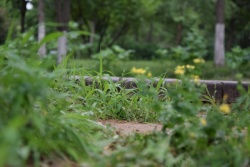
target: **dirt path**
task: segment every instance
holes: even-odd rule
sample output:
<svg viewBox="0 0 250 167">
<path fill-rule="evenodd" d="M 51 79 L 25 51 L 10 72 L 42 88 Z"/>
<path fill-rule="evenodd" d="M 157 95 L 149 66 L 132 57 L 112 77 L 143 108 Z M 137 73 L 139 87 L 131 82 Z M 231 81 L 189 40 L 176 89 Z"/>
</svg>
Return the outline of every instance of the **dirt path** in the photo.
<svg viewBox="0 0 250 167">
<path fill-rule="evenodd" d="M 110 126 L 116 130 L 114 131 L 116 131 L 122 134 L 127 135 L 133 133 L 149 133 L 155 131 L 160 131 L 162 129 L 162 125 L 158 124 L 148 123 L 142 123 L 132 122 L 117 120 L 99 120 L 98 123 L 99 121 L 102 125 L 109 126 Z"/>
</svg>

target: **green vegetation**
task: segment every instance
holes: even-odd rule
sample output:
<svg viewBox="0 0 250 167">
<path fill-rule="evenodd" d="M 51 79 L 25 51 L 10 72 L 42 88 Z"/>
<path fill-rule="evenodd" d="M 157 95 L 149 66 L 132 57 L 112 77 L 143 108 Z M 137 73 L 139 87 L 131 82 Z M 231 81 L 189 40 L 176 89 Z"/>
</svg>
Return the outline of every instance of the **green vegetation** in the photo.
<svg viewBox="0 0 250 167">
<path fill-rule="evenodd" d="M 221 103 L 216 102 L 213 95 L 202 97 L 207 88 L 200 83 L 200 79 L 236 80 L 240 82 L 244 80 L 249 80 L 250 74 L 249 69 L 249 11 L 250 1 L 240 0 L 227 0 L 225 9 L 226 37 L 226 66 L 215 68 L 212 62 L 215 18 L 214 16 L 215 0 L 209 0 L 200 1 L 194 0 L 104 0 L 67 0 L 70 5 L 71 13 L 66 13 L 67 17 L 58 10 L 60 2 L 66 2 L 66 0 L 40 0 L 26 1 L 5 0 L 0 2 L 0 78 L 0 167 L 13 166 L 42 166 L 45 160 L 58 159 L 68 162 L 72 162 L 81 166 L 159 166 L 174 167 L 219 166 L 250 166 L 250 127 L 249 123 L 250 115 L 250 90 L 246 91 L 239 83 L 238 88 L 241 95 L 234 104 L 226 104 L 228 96 L 224 96 Z M 163 125 L 162 130 L 146 134 L 121 135 L 111 128 L 100 125 L 97 121 L 110 119 L 131 121 L 158 123 Z M 47 35 L 37 44 L 37 11 L 46 13 L 45 22 Z M 136 78 L 137 88 L 125 89 L 123 82 L 112 82 L 111 76 Z M 57 39 L 63 36 L 67 37 L 62 40 L 63 51 L 67 46 L 68 53 L 60 64 L 56 62 L 57 48 Z M 162 86 L 163 78 L 176 78 L 182 81 Z M 54 21 L 55 10 L 60 17 L 61 22 L 69 25 L 58 25 Z M 43 55 L 37 52 L 44 43 L 47 47 L 47 53 Z M 84 75 L 93 77 L 93 83 L 89 86 L 84 79 Z M 157 85 L 147 85 L 145 81 L 155 81 L 156 77 L 160 80 Z M 41 2 L 46 2 L 44 10 L 38 7 Z M 33 4 L 33 9 L 27 10 L 26 3 Z M 201 98 L 205 98 L 208 103 L 202 103 Z M 72 20 L 68 22 L 69 14 Z M 57 32 L 63 30 L 68 32 Z"/>
<path fill-rule="evenodd" d="M 1 70 L 0 77 L 0 105 L 2 106 L 0 114 L 0 166 L 22 166 L 31 165 L 38 166 L 43 160 L 55 157 L 68 160 L 88 166 L 201 166 L 245 166 L 249 164 L 249 126 L 248 122 L 250 105 L 249 100 L 249 92 L 245 92 L 239 85 L 241 96 L 235 104 L 216 104 L 212 96 L 207 97 L 211 104 L 203 104 L 200 100 L 201 94 L 204 90 L 204 86 L 199 84 L 199 78 L 193 78 L 200 72 L 199 67 L 203 67 L 202 59 L 196 59 L 194 65 L 180 65 L 172 69 L 176 77 L 182 80 L 182 83 L 176 83 L 160 89 L 160 83 L 155 87 L 146 85 L 144 81 L 147 77 L 146 69 L 134 68 L 132 72 L 138 77 L 137 89 L 125 90 L 120 82 L 114 83 L 110 80 L 101 81 L 102 73 L 91 74 L 89 69 L 78 68 L 79 64 L 70 65 L 70 58 L 58 66 L 54 66 L 55 62 L 49 57 L 39 60 L 35 51 L 37 47 L 31 40 L 29 45 L 25 45 L 30 34 L 28 33 L 14 40 L 9 40 L 0 47 L 1 58 L 0 63 Z M 158 122 L 164 125 L 162 131 L 149 134 L 137 134 L 126 136 L 120 136 L 96 123 L 97 119 L 111 119 L 109 118 L 145 122 Z M 74 80 L 73 76 L 83 76 L 90 75 L 94 78 L 94 84 L 87 86 L 84 80 Z M 189 82 L 192 77 L 196 82 Z M 161 98 L 157 97 L 160 92 Z"/>
<path fill-rule="evenodd" d="M 174 70 L 178 63 L 172 60 L 139 60 L 135 61 L 131 60 L 125 61 L 121 61 L 117 60 L 117 61 L 110 62 L 108 67 L 104 67 L 104 72 L 111 75 L 118 76 L 130 77 L 135 76 L 131 71 L 133 67 L 146 69 L 151 72 L 154 77 L 175 78 Z M 230 67 L 214 67 L 213 61 L 206 61 L 206 63 L 202 65 L 200 78 L 210 80 L 237 80 L 240 75 L 244 81 L 248 81 L 250 76 L 248 69 L 249 63 L 245 64 L 239 68 L 233 69 Z M 70 60 L 68 63 L 78 68 L 82 68 L 88 70 L 89 70 L 90 74 L 94 74 L 99 68 L 99 61 L 90 59 L 83 60 Z"/>
<path fill-rule="evenodd" d="M 70 9 L 70 13 L 71 19 L 68 25 L 69 31 L 83 31 L 93 35 L 80 34 L 77 39 L 78 45 L 68 44 L 75 49 L 74 57 L 79 58 L 89 58 L 93 55 L 114 45 L 118 45 L 127 50 L 133 49 L 135 53 L 134 59 L 149 59 L 159 58 L 155 50 L 162 49 L 170 50 L 179 46 L 183 46 L 191 50 L 196 43 L 198 49 L 204 49 L 201 55 L 207 60 L 213 60 L 214 45 L 215 14 L 216 0 L 206 0 L 199 2 L 195 0 L 188 0 L 184 2 L 181 0 L 136 0 L 121 0 L 117 1 L 109 0 L 80 0 L 71 0 Z M 249 48 L 249 29 L 250 2 L 246 0 L 225 0 L 225 48 L 229 53 L 234 47 L 239 46 L 243 49 Z M 42 0 L 33 0 L 31 3 L 26 0 L 19 0 L 19 4 L 14 0 L 3 0 L 0 4 L 0 27 L 2 31 L 0 33 L 0 43 L 4 43 L 8 28 L 11 24 L 15 23 L 15 36 L 24 25 L 25 32 L 29 31 L 30 27 L 37 27 L 37 12 L 42 12 L 38 5 Z M 55 24 L 55 18 L 57 5 L 57 1 L 43 0 L 45 17 L 44 20 L 46 27 L 46 33 L 51 33 L 57 30 L 57 24 Z M 29 10 L 21 5 L 24 3 L 32 4 L 33 8 Z M 46 45 L 51 49 L 55 49 L 53 45 Z M 25 19 L 21 24 L 21 19 Z"/>
</svg>

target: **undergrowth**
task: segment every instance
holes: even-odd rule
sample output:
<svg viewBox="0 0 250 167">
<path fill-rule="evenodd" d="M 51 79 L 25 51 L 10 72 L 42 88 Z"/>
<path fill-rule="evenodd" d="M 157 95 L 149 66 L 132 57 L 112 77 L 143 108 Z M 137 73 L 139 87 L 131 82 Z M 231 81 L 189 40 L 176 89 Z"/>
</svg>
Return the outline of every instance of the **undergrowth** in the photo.
<svg viewBox="0 0 250 167">
<path fill-rule="evenodd" d="M 25 166 L 29 165 L 40 166 L 44 158 L 55 156 L 69 159 L 83 166 L 249 166 L 250 162 L 249 112 L 250 106 L 249 96 L 250 92 L 245 90 L 239 85 L 241 96 L 235 104 L 229 105 L 225 103 L 220 104 L 214 103 L 212 96 L 207 96 L 213 105 L 204 105 L 200 100 L 205 89 L 204 85 L 200 84 L 198 74 L 200 74 L 199 65 L 186 65 L 178 66 L 173 70 L 176 76 L 181 82 L 175 82 L 171 85 L 165 86 L 161 78 L 157 85 L 144 83 L 145 79 L 154 82 L 154 78 L 146 75 L 146 70 L 134 68 L 137 89 L 125 89 L 123 82 L 113 82 L 109 75 L 105 75 L 102 69 L 94 75 L 88 70 L 76 67 L 69 69 L 67 65 L 67 58 L 60 66 L 55 66 L 51 58 L 39 59 L 37 53 L 38 46 L 32 41 L 28 40 L 32 33 L 28 33 L 14 40 L 8 40 L 4 45 L 0 46 L 0 104 L 1 108 L 0 117 L 0 166 Z M 142 122 L 159 122 L 164 125 L 162 131 L 149 134 L 134 134 L 127 136 L 120 136 L 95 122 L 99 119 L 115 119 L 132 120 Z M 84 76 L 91 76 L 93 80 L 90 85 L 85 81 Z"/>
</svg>

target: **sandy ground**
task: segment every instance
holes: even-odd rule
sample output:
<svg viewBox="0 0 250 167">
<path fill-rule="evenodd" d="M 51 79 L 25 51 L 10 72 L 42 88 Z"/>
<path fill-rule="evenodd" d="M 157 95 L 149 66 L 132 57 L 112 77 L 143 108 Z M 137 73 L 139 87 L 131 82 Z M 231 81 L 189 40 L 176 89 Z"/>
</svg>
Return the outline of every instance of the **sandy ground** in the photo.
<svg viewBox="0 0 250 167">
<path fill-rule="evenodd" d="M 100 123 L 105 126 L 109 126 L 113 128 L 118 132 L 125 135 L 128 135 L 132 133 L 149 133 L 155 131 L 160 131 L 162 129 L 162 125 L 158 124 L 148 123 L 142 123 L 132 122 L 117 120 L 99 120 Z"/>
</svg>

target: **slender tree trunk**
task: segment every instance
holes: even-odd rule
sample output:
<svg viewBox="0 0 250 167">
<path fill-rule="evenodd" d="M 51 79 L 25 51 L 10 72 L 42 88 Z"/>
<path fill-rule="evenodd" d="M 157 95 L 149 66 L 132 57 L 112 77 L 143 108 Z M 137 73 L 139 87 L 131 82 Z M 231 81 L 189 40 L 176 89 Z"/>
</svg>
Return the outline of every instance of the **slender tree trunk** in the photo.
<svg viewBox="0 0 250 167">
<path fill-rule="evenodd" d="M 230 27 L 227 38 L 225 41 L 225 50 L 230 50 L 232 47 L 234 39 L 234 37 L 235 33 L 234 35 L 235 29 L 234 31 L 235 27 L 235 19 L 231 19 L 228 26 Z"/>
<path fill-rule="evenodd" d="M 214 62 L 215 66 L 224 66 L 225 62 L 225 32 L 224 15 L 225 1 L 223 0 L 217 0 L 216 5 L 216 19 L 215 34 L 215 38 L 214 55 Z"/>
<path fill-rule="evenodd" d="M 149 25 L 149 30 L 147 36 L 147 42 L 152 42 L 153 33 L 154 31 L 154 27 L 152 22 L 150 22 Z"/>
<path fill-rule="evenodd" d="M 67 39 L 66 35 L 68 30 L 68 23 L 70 19 L 70 0 L 54 0 L 56 5 L 56 9 L 57 23 L 59 24 L 58 29 L 58 31 L 60 31 L 64 33 L 64 35 L 58 39 L 58 56 L 57 63 L 60 64 L 65 56 L 67 55 Z"/>
<path fill-rule="evenodd" d="M 20 4 L 19 8 L 21 17 L 20 23 L 21 27 L 21 33 L 25 32 L 25 18 L 27 9 L 26 6 L 28 2 L 27 0 L 20 0 L 20 2 L 19 0 Z"/>
<path fill-rule="evenodd" d="M 141 41 L 139 39 L 139 32 L 137 28 L 134 32 L 134 37 L 136 42 L 137 42 Z"/>
<path fill-rule="evenodd" d="M 90 27 L 90 31 L 91 33 L 89 37 L 89 43 L 91 43 L 91 45 L 94 41 L 95 27 L 95 22 L 94 21 L 90 21 L 89 23 Z"/>
<path fill-rule="evenodd" d="M 38 42 L 39 42 L 44 38 L 46 33 L 45 24 L 44 8 L 44 0 L 39 0 L 38 5 Z M 43 45 L 39 48 L 38 53 L 41 57 L 45 57 L 46 53 L 46 46 L 45 44 Z"/>
<path fill-rule="evenodd" d="M 177 27 L 177 31 L 176 40 L 176 44 L 179 45 L 180 45 L 182 38 L 182 34 L 183 28 L 182 23 L 179 23 Z"/>
</svg>

